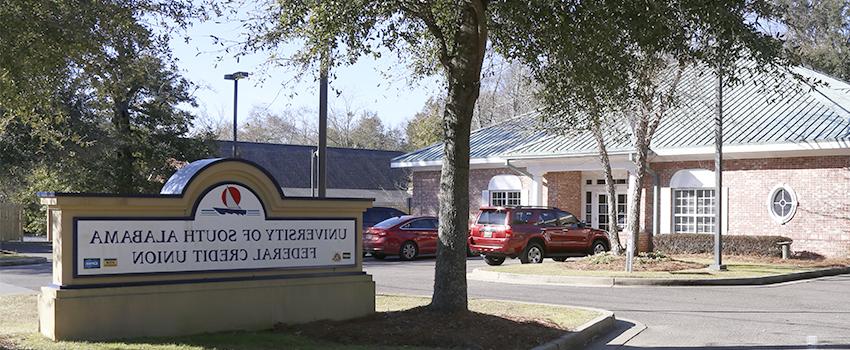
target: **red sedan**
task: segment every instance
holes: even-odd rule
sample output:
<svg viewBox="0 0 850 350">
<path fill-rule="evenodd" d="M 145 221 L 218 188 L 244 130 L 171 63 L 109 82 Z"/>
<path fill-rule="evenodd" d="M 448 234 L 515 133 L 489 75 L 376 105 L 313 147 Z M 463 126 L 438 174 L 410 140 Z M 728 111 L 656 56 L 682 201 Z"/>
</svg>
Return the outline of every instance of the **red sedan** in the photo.
<svg viewBox="0 0 850 350">
<path fill-rule="evenodd" d="M 369 253 L 376 259 L 382 259 L 389 255 L 398 255 L 401 260 L 414 260 L 420 255 L 435 254 L 437 249 L 438 229 L 438 221 L 436 217 L 430 216 L 400 216 L 385 220 L 366 230 L 363 235 L 364 252 Z"/>
</svg>

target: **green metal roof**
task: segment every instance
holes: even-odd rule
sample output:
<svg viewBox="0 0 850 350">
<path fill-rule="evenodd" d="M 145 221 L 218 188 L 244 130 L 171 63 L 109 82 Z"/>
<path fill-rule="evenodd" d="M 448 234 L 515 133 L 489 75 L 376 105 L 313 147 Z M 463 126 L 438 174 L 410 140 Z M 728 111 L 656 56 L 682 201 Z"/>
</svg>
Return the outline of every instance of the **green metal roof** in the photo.
<svg viewBox="0 0 850 350">
<path fill-rule="evenodd" d="M 735 86 L 724 88 L 724 145 L 757 145 L 839 141 L 850 143 L 850 85 L 820 73 L 804 68 L 796 68 L 795 72 L 805 77 L 826 83 L 812 86 L 789 75 L 780 77 L 757 75 L 748 77 Z M 596 143 L 589 132 L 581 132 L 571 135 L 535 130 L 534 125 L 541 119 L 539 113 L 532 113 L 472 132 L 471 158 L 526 158 L 596 154 Z M 715 76 L 705 69 L 691 67 L 683 73 L 679 91 L 681 96 L 678 106 L 668 111 L 654 136 L 651 148 L 655 150 L 712 146 L 714 141 L 714 126 Z M 394 158 L 393 163 L 440 161 L 442 148 L 438 144 Z M 627 152 L 632 150 L 628 140 L 622 136 L 618 140 L 608 141 L 608 152 Z"/>
</svg>

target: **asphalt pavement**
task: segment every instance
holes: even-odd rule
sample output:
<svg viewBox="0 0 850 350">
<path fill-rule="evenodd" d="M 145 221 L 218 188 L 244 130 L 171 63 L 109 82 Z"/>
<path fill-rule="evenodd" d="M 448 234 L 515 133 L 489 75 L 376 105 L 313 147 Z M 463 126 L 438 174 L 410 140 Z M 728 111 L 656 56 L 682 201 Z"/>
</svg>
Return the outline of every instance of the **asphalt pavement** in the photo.
<svg viewBox="0 0 850 350">
<path fill-rule="evenodd" d="M 469 281 L 469 297 L 501 299 L 594 307 L 613 311 L 618 318 L 636 321 L 637 325 L 621 321 L 619 329 L 591 347 L 599 349 L 850 349 L 850 275 L 838 276 L 766 286 L 706 287 L 577 287 L 546 285 L 525 285 Z M 408 262 L 393 260 L 378 261 L 366 258 L 366 271 L 374 276 L 378 293 L 396 293 L 430 295 L 433 290 L 434 258 Z M 486 265 L 480 258 L 469 258 L 468 271 Z M 615 346 L 605 344 L 622 335 Z M 518 260 L 509 260 L 505 264 L 516 264 Z"/>
<path fill-rule="evenodd" d="M 850 349 L 850 274 L 767 286 L 707 287 L 578 287 L 547 285 L 526 285 L 468 281 L 469 295 L 474 298 L 488 298 L 594 307 L 613 311 L 618 318 L 635 322 L 620 321 L 616 330 L 591 346 L 595 349 L 707 349 L 715 350 L 740 349 Z M 410 263 L 391 258 L 381 261 L 366 257 L 365 269 L 375 279 L 378 293 L 399 293 L 430 296 L 433 291 L 434 258 L 424 258 Z M 50 284 L 51 263 L 25 266 L 0 267 L 0 294 L 36 292 L 40 286 Z M 469 270 L 486 265 L 479 257 L 467 260 Z M 518 260 L 509 260 L 505 264 L 517 264 Z"/>
</svg>

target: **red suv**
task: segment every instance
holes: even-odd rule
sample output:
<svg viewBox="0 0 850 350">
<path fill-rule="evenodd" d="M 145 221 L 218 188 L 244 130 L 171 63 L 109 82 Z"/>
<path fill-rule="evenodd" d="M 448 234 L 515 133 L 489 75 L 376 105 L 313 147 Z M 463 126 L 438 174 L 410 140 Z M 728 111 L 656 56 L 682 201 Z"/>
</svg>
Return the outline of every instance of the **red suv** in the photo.
<svg viewBox="0 0 850 350">
<path fill-rule="evenodd" d="M 474 253 L 483 255 L 488 265 L 501 265 L 507 257 L 520 259 L 521 263 L 541 263 L 545 257 L 550 257 L 557 261 L 563 261 L 570 256 L 601 253 L 608 250 L 610 245 L 607 235 L 604 231 L 587 227 L 571 213 L 552 207 L 517 207 L 501 208 L 486 207 L 481 209 L 476 221 L 470 228 L 470 235 L 468 241 L 470 250 Z"/>
<path fill-rule="evenodd" d="M 363 235 L 364 253 L 370 253 L 375 259 L 383 259 L 388 255 L 398 255 L 403 260 L 413 260 L 421 254 L 436 254 L 438 233 L 438 221 L 436 217 L 430 216 L 401 216 L 387 219 L 368 228 Z"/>
</svg>

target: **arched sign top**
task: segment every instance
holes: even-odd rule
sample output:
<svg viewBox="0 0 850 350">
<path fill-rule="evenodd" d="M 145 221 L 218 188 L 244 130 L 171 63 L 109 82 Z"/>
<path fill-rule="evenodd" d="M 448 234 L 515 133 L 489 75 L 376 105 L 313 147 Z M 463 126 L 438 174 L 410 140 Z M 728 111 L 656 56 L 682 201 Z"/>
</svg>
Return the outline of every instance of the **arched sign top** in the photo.
<svg viewBox="0 0 850 350">
<path fill-rule="evenodd" d="M 194 161 L 179 170 L 171 176 L 162 188 L 160 192 L 161 195 L 183 195 L 189 187 L 193 180 L 205 171 L 214 165 L 229 162 L 235 162 L 244 164 L 255 168 L 263 173 L 274 186 L 281 196 L 281 198 L 285 197 L 280 186 L 276 180 L 267 170 L 255 163 L 247 160 L 234 158 L 213 158 Z"/>
</svg>

